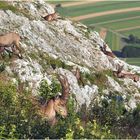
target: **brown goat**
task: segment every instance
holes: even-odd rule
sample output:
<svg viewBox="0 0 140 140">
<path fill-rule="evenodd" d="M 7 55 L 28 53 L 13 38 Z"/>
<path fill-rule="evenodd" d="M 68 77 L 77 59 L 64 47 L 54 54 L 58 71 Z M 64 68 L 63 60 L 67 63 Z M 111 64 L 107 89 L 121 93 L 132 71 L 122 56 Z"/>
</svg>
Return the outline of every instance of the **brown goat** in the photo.
<svg viewBox="0 0 140 140">
<path fill-rule="evenodd" d="M 20 38 L 19 34 L 12 32 L 10 33 L 6 33 L 8 34 L 2 35 L 0 37 L 0 47 L 11 47 L 13 44 L 16 48 L 16 49 L 20 51 L 21 53 L 21 49 L 19 45 L 20 39 Z"/>
<path fill-rule="evenodd" d="M 67 108 L 63 105 L 61 105 L 59 100 L 57 99 L 50 99 L 48 102 L 43 105 L 40 105 L 40 107 L 39 114 L 48 120 L 49 124 L 53 126 L 54 125 L 55 125 L 57 121 L 56 114 L 56 113 L 60 114 L 64 119 L 67 115 Z"/>
<path fill-rule="evenodd" d="M 64 101 L 68 101 L 67 100 L 69 96 L 70 89 L 70 85 L 69 85 L 67 77 L 62 75 L 58 75 L 60 76 L 58 78 L 61 84 L 62 90 L 62 94 L 60 98 L 64 100 Z"/>
<path fill-rule="evenodd" d="M 104 44 L 102 48 L 101 46 L 101 50 L 104 54 L 113 58 L 115 58 L 115 55 L 113 53 L 106 50 L 107 46 L 104 42 Z"/>
<path fill-rule="evenodd" d="M 47 119 L 51 126 L 52 124 L 52 126 L 55 125 L 57 122 L 56 113 L 60 114 L 64 119 L 67 115 L 67 109 L 66 104 L 69 96 L 69 92 L 70 90 L 68 81 L 66 77 L 62 75 L 60 77 L 59 75 L 59 80 L 61 84 L 62 88 L 62 95 L 58 97 L 55 97 L 51 99 L 46 103 L 43 105 L 39 105 L 39 114 Z"/>
<path fill-rule="evenodd" d="M 43 18 L 47 21 L 52 21 L 57 19 L 57 13 L 55 12 L 52 14 L 47 15 L 43 17 L 41 18 Z"/>
<path fill-rule="evenodd" d="M 81 85 L 84 86 L 84 84 L 81 74 L 80 70 L 77 66 L 76 71 L 73 72 L 73 73 L 75 76 L 78 82 L 79 83 L 83 84 Z"/>
<path fill-rule="evenodd" d="M 16 55 L 17 53 L 14 47 L 15 46 L 17 50 L 21 53 L 21 49 L 19 45 L 20 39 L 20 38 L 19 34 L 12 32 L 10 33 L 6 33 L 8 34 L 2 35 L 0 37 L 0 48 L 2 48 L 2 51 L 4 46 L 4 49 L 8 47 L 11 47 L 12 50 Z M 19 54 L 18 56 L 20 57 Z"/>
<path fill-rule="evenodd" d="M 113 71 L 114 76 L 118 77 L 119 78 L 127 78 L 131 79 L 135 82 L 139 81 L 139 76 L 135 74 L 129 73 L 131 72 L 122 72 L 123 66 L 118 65 L 118 70 L 117 71 Z"/>
</svg>

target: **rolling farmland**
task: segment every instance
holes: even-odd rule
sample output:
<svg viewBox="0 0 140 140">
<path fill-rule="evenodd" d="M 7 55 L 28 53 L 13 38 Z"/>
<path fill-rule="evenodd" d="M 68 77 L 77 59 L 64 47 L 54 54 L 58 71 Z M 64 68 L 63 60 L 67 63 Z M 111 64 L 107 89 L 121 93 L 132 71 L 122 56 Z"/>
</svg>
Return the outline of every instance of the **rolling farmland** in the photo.
<svg viewBox="0 0 140 140">
<path fill-rule="evenodd" d="M 61 7 L 60 7 L 56 9 L 62 16 L 71 18 L 72 20 L 79 21 L 91 27 L 94 27 L 94 30 L 101 31 L 99 30 L 103 27 L 107 29 L 107 33 L 106 40 L 113 51 L 121 50 L 122 46 L 121 36 L 122 37 L 127 37 L 131 34 L 132 34 L 140 38 L 140 1 L 114 1 L 116 0 L 108 1 L 104 0 L 88 1 L 87 2 L 83 0 L 83 1 L 76 2 L 72 1 L 62 1 L 64 2 L 57 1 L 57 5 L 58 3 L 60 4 L 61 2 Z M 140 65 L 140 59 L 132 58 L 133 59 L 130 58 L 126 60 L 126 61 L 131 64 L 135 64 Z M 55 3 L 54 1 L 53 4 Z"/>
<path fill-rule="evenodd" d="M 133 65 L 137 65 L 140 66 L 140 58 L 128 58 L 127 57 L 126 62 Z"/>
</svg>

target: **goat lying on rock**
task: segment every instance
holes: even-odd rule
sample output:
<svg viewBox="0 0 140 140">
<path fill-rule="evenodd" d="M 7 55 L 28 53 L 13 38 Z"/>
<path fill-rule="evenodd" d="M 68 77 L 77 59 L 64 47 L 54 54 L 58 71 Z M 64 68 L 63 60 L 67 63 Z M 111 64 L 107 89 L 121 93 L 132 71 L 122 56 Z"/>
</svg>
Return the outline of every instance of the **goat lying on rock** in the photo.
<svg viewBox="0 0 140 140">
<path fill-rule="evenodd" d="M 111 52 L 106 50 L 107 46 L 108 45 L 104 43 L 103 47 L 101 47 L 101 50 L 104 54 L 113 58 L 115 58 L 115 55 Z"/>
<path fill-rule="evenodd" d="M 139 81 L 139 76 L 135 74 L 133 74 L 129 72 L 122 72 L 123 66 L 118 65 L 118 70 L 117 71 L 113 71 L 113 75 L 119 78 L 127 78 L 131 79 L 135 82 Z"/>
<path fill-rule="evenodd" d="M 45 15 L 47 16 L 41 17 L 43 18 L 47 21 L 51 21 L 56 20 L 58 15 L 57 14 L 55 11 L 53 14 Z"/>
</svg>

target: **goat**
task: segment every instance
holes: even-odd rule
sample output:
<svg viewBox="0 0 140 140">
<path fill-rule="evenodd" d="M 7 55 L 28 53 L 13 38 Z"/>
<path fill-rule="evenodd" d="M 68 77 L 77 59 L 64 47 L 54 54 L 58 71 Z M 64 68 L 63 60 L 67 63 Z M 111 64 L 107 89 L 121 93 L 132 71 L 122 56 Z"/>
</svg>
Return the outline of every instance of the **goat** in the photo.
<svg viewBox="0 0 140 140">
<path fill-rule="evenodd" d="M 56 113 L 60 114 L 64 119 L 67 115 L 67 109 L 66 107 L 61 105 L 59 100 L 57 99 L 50 99 L 48 102 L 43 105 L 40 106 L 40 110 L 39 111 L 40 115 L 47 119 L 50 125 L 52 125 L 52 126 L 56 124 L 57 122 Z"/>
<path fill-rule="evenodd" d="M 67 77 L 64 76 L 60 74 L 58 78 L 61 84 L 62 90 L 62 94 L 60 98 L 61 98 L 61 101 L 63 98 L 63 101 L 67 101 L 67 100 L 69 96 L 70 89 L 70 85 L 69 85 Z M 64 78 L 61 78 L 62 77 Z"/>
<path fill-rule="evenodd" d="M 2 35 L 0 37 L 0 49 L 1 47 L 4 52 L 3 47 L 4 49 L 10 47 L 11 47 L 13 52 L 17 55 L 17 53 L 14 47 L 15 46 L 17 50 L 21 53 L 21 49 L 19 45 L 20 39 L 21 39 L 19 35 L 19 34 L 12 32 L 10 33 L 6 33 L 8 34 Z M 20 58 L 19 54 L 18 55 Z M 21 57 L 22 59 L 22 56 Z"/>
<path fill-rule="evenodd" d="M 66 104 L 69 96 L 69 92 L 70 90 L 68 81 L 66 77 L 62 75 L 60 76 L 58 77 L 60 78 L 58 78 L 61 84 L 62 88 L 62 95 L 57 97 L 51 98 L 48 102 L 43 105 L 39 105 L 39 114 L 44 117 L 48 120 L 49 124 L 53 126 L 54 125 L 57 123 L 56 113 L 60 114 L 64 119 L 67 115 L 67 109 Z M 64 78 L 61 78 L 62 77 Z"/>
<path fill-rule="evenodd" d="M 57 19 L 57 13 L 55 11 L 53 14 L 49 14 L 43 17 L 41 18 L 43 18 L 47 21 L 52 21 Z"/>
<path fill-rule="evenodd" d="M 113 58 L 115 58 L 115 55 L 113 53 L 106 50 L 107 46 L 104 42 L 104 44 L 102 48 L 101 46 L 101 50 L 104 54 Z"/>
<path fill-rule="evenodd" d="M 84 84 L 81 74 L 80 70 L 77 66 L 76 71 L 73 71 L 73 73 L 75 76 L 78 82 L 82 84 L 83 87 L 84 85 Z"/>
<path fill-rule="evenodd" d="M 135 82 L 139 81 L 139 76 L 135 74 L 133 74 L 129 72 L 122 72 L 123 66 L 118 65 L 118 70 L 117 71 L 113 71 L 113 75 L 119 78 L 127 78 L 131 79 Z"/>
</svg>

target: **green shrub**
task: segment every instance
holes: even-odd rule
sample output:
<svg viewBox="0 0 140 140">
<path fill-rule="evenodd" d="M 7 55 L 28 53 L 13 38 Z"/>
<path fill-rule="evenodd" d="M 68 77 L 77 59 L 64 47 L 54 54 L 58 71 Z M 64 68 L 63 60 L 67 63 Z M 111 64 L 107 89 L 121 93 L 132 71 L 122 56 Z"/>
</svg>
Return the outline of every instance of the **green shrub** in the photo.
<svg viewBox="0 0 140 140">
<path fill-rule="evenodd" d="M 42 80 L 40 84 L 39 93 L 39 94 L 43 99 L 48 100 L 53 97 L 55 97 L 58 93 L 59 91 L 60 93 L 61 88 L 60 83 L 56 82 L 56 79 L 53 79 L 51 84 L 50 86 L 46 80 Z"/>
<path fill-rule="evenodd" d="M 66 136 L 62 138 L 71 139 L 81 139 L 85 138 L 92 139 L 99 138 L 97 139 L 110 138 L 115 138 L 115 135 L 112 134 L 108 126 L 106 125 L 102 125 L 95 120 L 93 120 L 93 121 L 89 119 L 91 117 L 89 116 L 88 115 L 88 110 L 87 112 L 85 108 L 82 108 L 85 110 L 79 110 L 79 113 L 77 113 L 73 111 L 75 107 L 73 98 L 71 98 L 72 100 L 69 99 L 69 112 L 70 112 L 68 117 L 65 122 L 66 131 L 65 135 Z M 87 116 L 87 119 L 83 118 L 82 115 Z"/>
<path fill-rule="evenodd" d="M 0 81 L 0 138 L 18 139 L 25 138 L 34 138 L 38 139 L 51 138 L 65 138 L 65 135 L 69 125 L 72 124 L 76 113 L 72 110 L 74 110 L 73 105 L 73 98 L 70 98 L 67 104 L 68 110 L 70 111 L 68 117 L 65 119 L 61 118 L 61 116 L 58 116 L 58 123 L 55 127 L 50 127 L 47 122 L 47 121 L 40 117 L 37 113 L 38 109 L 34 104 L 30 98 L 31 94 L 25 92 L 21 94 L 17 93 L 17 91 L 16 86 L 9 82 L 4 81 Z M 54 82 L 50 85 L 51 93 L 52 91 L 55 93 L 59 91 L 60 91 L 58 84 L 54 84 L 56 83 Z"/>
<path fill-rule="evenodd" d="M 43 53 L 39 52 L 39 57 L 41 58 L 40 65 L 43 65 L 41 66 L 45 69 L 46 66 L 51 66 L 53 69 L 58 68 L 62 68 L 70 70 L 72 69 L 72 66 L 70 66 L 66 64 L 61 60 L 59 59 L 61 58 L 58 58 L 56 59 L 50 56 L 46 53 Z"/>
<path fill-rule="evenodd" d="M 2 81 L 0 81 L 0 97 L 2 100 L 1 101 L 2 105 L 6 106 L 6 107 L 10 105 L 13 105 L 14 102 L 12 101 L 16 101 L 17 97 L 16 96 L 16 91 L 15 86 L 10 83 L 5 83 Z"/>
<path fill-rule="evenodd" d="M 37 116 L 35 107 L 32 103 L 29 97 L 29 94 L 27 93 L 23 93 L 22 95 L 18 93 L 16 87 L 12 83 L 3 81 L 0 81 L 0 138 L 13 138 L 28 138 L 30 137 L 30 133 L 29 129 L 34 126 L 35 123 L 38 117 Z"/>
<path fill-rule="evenodd" d="M 68 112 L 68 116 L 65 118 L 63 118 L 59 115 L 57 115 L 58 121 L 57 125 L 53 126 L 49 126 L 46 120 L 42 118 L 38 115 L 38 107 L 34 104 L 30 98 L 32 95 L 28 92 L 17 93 L 17 87 L 10 82 L 5 80 L 6 81 L 0 81 L 0 139 L 43 139 L 47 138 L 54 139 L 79 139 L 83 138 L 94 139 L 101 139 L 124 138 L 138 138 L 139 136 L 138 130 L 140 129 L 140 113 L 139 115 L 140 109 L 140 105 L 138 105 L 136 109 L 130 112 L 126 111 L 123 99 L 120 94 L 116 93 L 112 93 L 108 95 L 106 95 L 104 99 L 100 102 L 100 105 L 93 102 L 90 110 L 79 110 L 77 113 L 75 110 L 76 106 L 75 105 L 74 97 L 70 96 L 67 103 Z M 41 95 L 48 99 L 53 96 L 61 90 L 60 85 L 54 80 L 50 86 L 46 81 L 41 82 L 40 95 Z M 82 117 L 83 114 L 86 115 L 86 119 Z M 45 96 L 48 95 L 48 97 Z"/>
<path fill-rule="evenodd" d="M 7 2 L 9 1 L 0 1 L 0 9 L 5 10 L 10 10 L 14 13 L 18 14 L 22 14 L 26 17 L 30 19 L 32 19 L 31 15 L 29 15 L 29 13 L 24 9 L 20 9 L 15 6 L 14 6 L 9 3 Z"/>
<path fill-rule="evenodd" d="M 100 139 L 111 138 L 115 138 L 115 136 L 111 134 L 111 132 L 107 126 L 102 126 L 95 120 L 87 122 L 85 126 L 83 126 L 83 124 L 82 120 L 81 120 L 78 118 L 76 118 L 73 123 L 73 127 L 72 125 L 68 130 L 67 128 L 66 139 L 82 139 L 80 138 L 84 139 L 82 138 L 93 139 Z"/>
<path fill-rule="evenodd" d="M 120 139 L 121 138 L 133 138 L 138 136 L 138 133 L 137 135 L 135 134 L 140 127 L 139 123 L 138 122 L 140 121 L 139 118 L 138 107 L 136 110 L 137 114 L 134 118 L 135 110 L 131 112 L 130 110 L 130 112 L 125 109 L 124 99 L 123 99 L 121 94 L 117 93 L 110 93 L 110 94 L 105 96 L 103 100 L 102 99 L 99 106 L 96 102 L 90 111 L 90 115 L 91 119 L 95 119 L 101 126 L 105 126 L 106 125 L 110 130 L 112 135 L 113 134 L 116 138 Z M 132 131 L 127 131 L 130 130 Z M 133 131 L 131 130 L 133 129 Z M 132 127 L 133 125 L 133 128 Z"/>
<path fill-rule="evenodd" d="M 11 10 L 12 12 L 16 12 L 17 10 L 17 8 L 9 4 L 7 3 L 9 2 L 4 1 L 0 1 L 0 9 L 5 10 Z"/>
<path fill-rule="evenodd" d="M 90 73 L 91 74 L 87 73 L 82 73 L 82 75 L 84 83 L 88 83 L 89 80 L 90 84 L 94 84 L 98 86 L 99 88 L 99 90 L 101 90 L 105 88 L 106 87 L 106 83 L 107 79 L 106 74 L 103 70 L 102 72 Z"/>
</svg>

